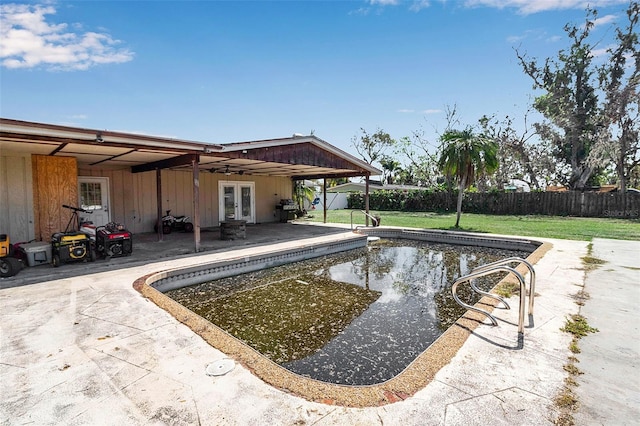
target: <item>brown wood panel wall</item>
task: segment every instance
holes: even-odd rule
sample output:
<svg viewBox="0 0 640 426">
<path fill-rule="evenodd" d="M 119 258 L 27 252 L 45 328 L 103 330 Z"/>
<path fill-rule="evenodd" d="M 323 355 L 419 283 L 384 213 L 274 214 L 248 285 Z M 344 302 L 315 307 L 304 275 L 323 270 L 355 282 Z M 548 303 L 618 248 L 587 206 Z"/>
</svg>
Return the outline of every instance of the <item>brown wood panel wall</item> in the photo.
<svg viewBox="0 0 640 426">
<path fill-rule="evenodd" d="M 63 208 L 63 204 L 74 206 L 78 203 L 78 176 L 76 159 L 72 157 L 61 157 L 33 155 L 32 161 L 34 208 L 35 215 L 34 220 L 35 237 L 40 240 L 49 241 L 53 233 L 64 231 L 67 224 L 72 214 L 71 210 Z"/>
</svg>

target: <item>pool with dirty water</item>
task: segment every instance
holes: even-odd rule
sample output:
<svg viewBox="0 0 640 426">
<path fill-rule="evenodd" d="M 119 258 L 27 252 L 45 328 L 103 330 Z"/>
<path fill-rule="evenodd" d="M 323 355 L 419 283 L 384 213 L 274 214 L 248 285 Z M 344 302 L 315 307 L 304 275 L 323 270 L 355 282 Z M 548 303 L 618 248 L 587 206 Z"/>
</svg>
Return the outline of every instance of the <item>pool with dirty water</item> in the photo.
<svg viewBox="0 0 640 426">
<path fill-rule="evenodd" d="M 379 227 L 286 243 L 255 247 L 247 250 L 206 257 L 203 261 L 171 269 L 160 270 L 138 278 L 132 285 L 138 292 L 190 328 L 224 356 L 234 360 L 268 384 L 280 390 L 320 403 L 353 407 L 370 407 L 398 402 L 414 394 L 429 384 L 441 368 L 448 364 L 472 333 L 487 318 L 468 310 L 455 322 L 461 308 L 446 300 L 450 292 L 447 288 L 453 277 L 485 261 L 476 255 L 464 256 L 442 269 L 431 269 L 429 263 L 439 264 L 439 256 L 423 250 L 402 258 L 421 259 L 418 263 L 402 263 L 393 269 L 388 266 L 390 255 L 379 249 L 368 250 L 369 255 L 357 261 L 349 257 L 350 250 L 366 248 L 368 237 L 408 242 L 407 247 L 427 247 L 442 243 L 452 246 L 468 246 L 462 251 L 488 248 L 500 258 L 517 252 L 525 254 L 528 262 L 535 264 L 553 246 L 549 243 L 514 237 L 409 228 L 405 229 Z M 271 350 L 276 349 L 274 359 L 283 354 L 281 365 L 232 334 L 169 297 L 169 293 L 178 290 L 185 297 L 197 297 L 205 305 L 207 300 L 224 299 L 231 300 L 245 292 L 249 295 L 240 305 L 257 307 L 265 311 L 267 307 L 262 298 L 263 293 L 281 293 L 281 300 L 271 305 L 271 315 L 283 316 L 287 310 L 300 309 L 296 301 L 313 298 L 297 317 L 314 320 L 320 313 L 343 312 L 324 319 L 323 326 L 300 322 L 297 329 L 298 337 L 313 335 L 313 339 L 303 338 L 302 345 L 287 350 L 285 344 L 271 345 Z M 374 358 L 369 366 L 360 366 L 360 362 L 367 359 L 357 354 L 384 344 L 398 347 L 404 361 L 383 368 Z M 329 267 L 323 264 L 308 278 L 297 268 L 303 261 L 337 253 L 345 265 Z M 420 333 L 443 334 L 430 344 L 405 333 L 404 324 L 436 319 L 449 318 L 442 323 L 418 328 Z M 324 286 L 325 293 L 303 294 L 316 288 L 309 283 L 334 273 L 343 296 L 331 295 L 333 283 Z M 351 332 L 347 327 L 373 317 L 373 330 L 359 333 L 363 338 L 344 340 Z M 288 264 L 280 278 L 272 278 L 260 284 L 256 281 L 266 269 Z M 266 327 L 252 321 L 245 326 L 249 330 L 264 332 L 267 337 L 279 332 L 273 319 Z M 384 338 L 385 330 L 395 330 L 408 337 L 370 344 L 371 336 L 377 333 Z M 334 345 L 336 350 L 328 367 L 316 367 L 311 360 L 327 354 Z M 352 370 L 369 371 L 358 375 L 330 373 L 339 360 Z M 385 304 L 401 313 L 393 321 L 375 310 Z M 494 309 L 495 301 L 486 297 L 477 302 L 490 311 Z M 197 295 L 199 285 L 208 281 L 210 296 Z M 407 339 L 429 347 L 417 354 L 423 346 L 404 346 Z M 323 309 L 319 301 L 326 302 L 335 301 L 332 309 Z M 341 383 L 360 383 L 377 382 L 369 385 L 350 385 Z M 419 318 L 413 320 L 407 315 L 410 310 Z M 298 322 L 284 320 L 276 324 L 294 324 Z M 279 284 L 283 291 L 271 292 Z M 450 256 L 442 255 L 445 266 Z M 407 278 L 403 285 L 395 278 Z M 379 276 L 383 277 L 382 282 L 372 282 Z M 324 328 L 332 331 L 326 336 Z M 454 321 L 455 325 L 442 330 Z M 434 295 L 431 301 L 425 296 Z"/>
<path fill-rule="evenodd" d="M 342 385 L 370 385 L 385 382 L 401 372 L 465 312 L 451 297 L 451 285 L 456 278 L 481 265 L 510 256 L 526 257 L 529 253 L 521 251 L 396 239 L 382 239 L 365 247 L 167 291 L 166 295 L 240 340 L 291 372 L 320 381 Z M 503 276 L 492 275 L 478 281 L 479 287 L 489 291 Z M 479 299 L 468 293 L 460 295 L 467 303 L 474 304 Z"/>
</svg>

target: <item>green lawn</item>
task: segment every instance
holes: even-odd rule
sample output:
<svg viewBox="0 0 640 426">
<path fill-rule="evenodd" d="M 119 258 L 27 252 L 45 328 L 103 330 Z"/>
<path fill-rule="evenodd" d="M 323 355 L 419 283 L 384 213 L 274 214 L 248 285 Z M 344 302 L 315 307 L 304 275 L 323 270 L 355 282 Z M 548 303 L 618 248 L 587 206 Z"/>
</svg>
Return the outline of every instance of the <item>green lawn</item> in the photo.
<svg viewBox="0 0 640 426">
<path fill-rule="evenodd" d="M 460 222 L 460 228 L 454 228 L 456 213 L 438 214 L 439 213 L 414 212 L 371 211 L 371 215 L 380 215 L 382 225 L 429 229 L 456 230 L 470 232 L 489 233 L 526 236 L 589 241 L 595 237 L 602 238 L 628 240 L 640 240 L 640 219 L 585 218 L 549 216 L 497 216 L 477 214 L 463 213 Z M 351 223 L 351 210 L 328 210 L 327 215 L 327 223 Z M 306 220 L 317 222 L 323 222 L 323 213 L 320 209 L 309 213 L 314 217 Z M 356 210 L 353 214 L 354 224 L 364 224 L 364 215 Z"/>
</svg>

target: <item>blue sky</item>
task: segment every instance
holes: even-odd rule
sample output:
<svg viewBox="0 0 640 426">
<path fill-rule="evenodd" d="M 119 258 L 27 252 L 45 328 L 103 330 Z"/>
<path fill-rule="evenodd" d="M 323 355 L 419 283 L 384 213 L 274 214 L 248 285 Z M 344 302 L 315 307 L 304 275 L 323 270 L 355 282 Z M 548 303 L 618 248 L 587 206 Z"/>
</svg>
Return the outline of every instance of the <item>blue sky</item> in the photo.
<svg viewBox="0 0 640 426">
<path fill-rule="evenodd" d="M 562 27 L 567 23 L 583 24 L 587 3 L 598 9 L 600 21 L 593 33 L 603 40 L 597 47 L 602 49 L 613 35 L 612 24 L 624 26 L 627 1 L 537 0 L 439 0 L 417 1 L 371 0 L 365 1 L 89 1 L 3 2 L 0 29 L 0 116 L 5 118 L 156 135 L 203 142 L 220 143 L 286 137 L 298 133 L 315 135 L 353 154 L 351 141 L 361 127 L 372 133 L 381 128 L 397 139 L 421 130 L 433 142 L 445 125 L 445 107 L 456 105 L 462 125 L 474 125 L 483 114 L 522 117 L 533 94 L 531 81 L 522 71 L 513 48 L 538 58 L 555 57 L 558 51 L 570 45 Z"/>
</svg>

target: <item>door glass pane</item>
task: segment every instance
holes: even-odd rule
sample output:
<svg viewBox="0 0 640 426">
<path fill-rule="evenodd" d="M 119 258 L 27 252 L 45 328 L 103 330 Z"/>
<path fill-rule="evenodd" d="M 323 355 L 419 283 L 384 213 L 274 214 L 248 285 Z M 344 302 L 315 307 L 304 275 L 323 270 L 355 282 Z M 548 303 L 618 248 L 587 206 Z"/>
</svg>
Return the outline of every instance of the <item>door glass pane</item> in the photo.
<svg viewBox="0 0 640 426">
<path fill-rule="evenodd" d="M 80 192 L 81 208 L 88 210 L 102 210 L 102 195 L 101 184 L 97 182 L 80 182 Z"/>
<path fill-rule="evenodd" d="M 235 188 L 232 186 L 224 186 L 224 205 L 225 219 L 235 219 Z"/>
<path fill-rule="evenodd" d="M 251 188 L 247 187 L 243 187 L 241 190 L 241 210 L 242 208 L 241 214 L 243 218 L 250 217 L 251 215 Z"/>
</svg>

